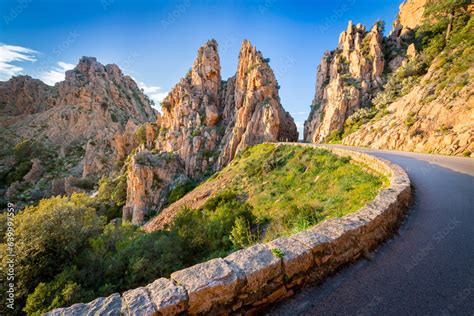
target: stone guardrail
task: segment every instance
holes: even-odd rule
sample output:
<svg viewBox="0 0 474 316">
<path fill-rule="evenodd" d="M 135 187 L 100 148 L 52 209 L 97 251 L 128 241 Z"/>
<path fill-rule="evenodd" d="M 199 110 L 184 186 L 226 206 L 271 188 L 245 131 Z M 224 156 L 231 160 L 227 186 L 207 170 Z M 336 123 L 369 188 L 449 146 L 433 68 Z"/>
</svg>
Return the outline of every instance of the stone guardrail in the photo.
<svg viewBox="0 0 474 316">
<path fill-rule="evenodd" d="M 291 236 L 280 238 L 265 244 L 258 244 L 235 252 L 224 258 L 216 258 L 173 273 L 169 278 L 161 278 L 148 285 L 104 298 L 99 298 L 87 304 L 79 303 L 67 308 L 58 308 L 45 315 L 165 315 L 188 314 L 253 314 L 273 303 L 293 295 L 295 291 L 306 284 L 321 282 L 324 278 L 344 265 L 352 262 L 365 255 L 390 236 L 399 225 L 409 204 L 411 197 L 410 179 L 402 168 L 385 160 L 366 154 L 349 150 L 330 148 L 323 145 L 292 143 L 284 143 L 301 146 L 310 146 L 328 149 L 339 156 L 350 156 L 353 161 L 366 165 L 390 178 L 390 186 L 380 191 L 375 199 L 357 211 L 338 218 L 327 220 L 311 228 Z"/>
</svg>

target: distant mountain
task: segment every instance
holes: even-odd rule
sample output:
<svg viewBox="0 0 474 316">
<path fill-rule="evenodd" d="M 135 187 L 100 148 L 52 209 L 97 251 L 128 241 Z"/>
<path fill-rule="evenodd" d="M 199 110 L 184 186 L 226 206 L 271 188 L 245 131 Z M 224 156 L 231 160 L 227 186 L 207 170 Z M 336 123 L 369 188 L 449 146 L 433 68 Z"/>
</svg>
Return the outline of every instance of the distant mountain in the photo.
<svg viewBox="0 0 474 316">
<path fill-rule="evenodd" d="M 468 0 L 448 1 L 409 0 L 403 3 L 391 32 L 387 37 L 383 36 L 384 22 L 377 22 L 368 33 L 362 24 L 354 25 L 350 21 L 346 31 L 340 34 L 338 48 L 325 54 L 318 69 L 315 98 L 311 106 L 311 112 L 305 124 L 304 139 L 309 142 L 339 142 L 350 145 L 456 155 L 474 156 L 474 139 L 472 133 L 474 126 L 474 103 L 472 99 L 474 62 L 473 57 L 473 37 L 474 31 L 472 15 L 473 7 Z"/>
</svg>

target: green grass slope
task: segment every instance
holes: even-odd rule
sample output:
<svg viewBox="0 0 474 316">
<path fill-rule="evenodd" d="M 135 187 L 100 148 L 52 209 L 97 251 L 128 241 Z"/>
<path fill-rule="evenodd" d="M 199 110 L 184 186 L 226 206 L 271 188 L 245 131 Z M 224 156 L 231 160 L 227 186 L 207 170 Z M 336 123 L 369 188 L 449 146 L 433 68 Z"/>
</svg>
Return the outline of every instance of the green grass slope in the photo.
<svg viewBox="0 0 474 316">
<path fill-rule="evenodd" d="M 225 183 L 220 190 L 221 194 L 232 193 L 241 202 L 249 205 L 253 218 L 246 224 L 253 236 L 249 237 L 253 241 L 268 241 L 283 235 L 288 235 L 309 227 L 319 222 L 332 217 L 339 217 L 358 209 L 375 197 L 377 193 L 387 182 L 386 178 L 372 171 L 365 166 L 351 162 L 349 157 L 339 157 L 326 150 L 300 146 L 288 145 L 261 144 L 250 148 L 239 154 L 233 162 L 201 186 L 219 187 L 219 183 Z M 189 208 L 180 212 L 190 212 Z M 205 204 L 200 210 L 207 209 Z"/>
</svg>

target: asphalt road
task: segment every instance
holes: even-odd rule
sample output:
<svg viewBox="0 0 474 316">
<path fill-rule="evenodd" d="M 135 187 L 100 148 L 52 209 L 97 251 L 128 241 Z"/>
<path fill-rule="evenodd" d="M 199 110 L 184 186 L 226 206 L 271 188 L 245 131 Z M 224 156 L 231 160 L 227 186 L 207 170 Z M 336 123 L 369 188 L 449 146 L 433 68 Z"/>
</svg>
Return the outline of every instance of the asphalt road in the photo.
<svg viewBox="0 0 474 316">
<path fill-rule="evenodd" d="M 349 148 L 367 152 L 391 161 L 403 167 L 407 172 L 414 186 L 414 202 L 407 217 L 396 236 L 378 248 L 371 261 L 361 260 L 343 269 L 320 285 L 305 288 L 293 297 L 282 302 L 266 312 L 270 315 L 465 315 L 474 315 L 474 159 L 371 149 Z"/>
</svg>

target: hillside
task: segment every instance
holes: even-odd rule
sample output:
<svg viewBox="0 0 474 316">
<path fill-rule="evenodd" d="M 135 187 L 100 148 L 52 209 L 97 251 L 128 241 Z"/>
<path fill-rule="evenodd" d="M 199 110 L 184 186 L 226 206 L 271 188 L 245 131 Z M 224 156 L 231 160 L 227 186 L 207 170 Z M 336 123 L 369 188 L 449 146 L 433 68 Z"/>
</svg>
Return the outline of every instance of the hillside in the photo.
<svg viewBox="0 0 474 316">
<path fill-rule="evenodd" d="M 338 158 L 326 150 L 284 145 L 263 144 L 252 147 L 239 154 L 228 166 L 176 202 L 164 209 L 160 214 L 145 225 L 145 230 L 152 231 L 163 228 L 172 222 L 183 208 L 198 209 L 205 206 L 209 199 L 231 191 L 251 206 L 255 222 L 261 229 L 258 239 L 271 240 L 279 236 L 300 230 L 331 217 L 339 217 L 357 209 L 375 197 L 378 191 L 384 184 L 386 179 L 371 172 L 364 166 L 353 164 L 347 159 Z"/>
<path fill-rule="evenodd" d="M 409 0 L 401 5 L 399 15 L 389 35 L 383 36 L 384 23 L 379 20 L 368 33 L 361 24 L 354 26 L 350 21 L 346 32 L 341 33 L 338 48 L 325 54 L 318 69 L 316 91 L 310 114 L 305 124 L 305 140 L 311 142 L 341 142 L 348 145 L 423 152 L 470 156 L 474 150 L 472 130 L 474 126 L 473 77 L 474 61 L 472 57 L 474 47 L 472 6 L 469 1 L 441 1 Z"/>
<path fill-rule="evenodd" d="M 387 179 L 364 166 L 354 163 L 348 158 L 335 156 L 327 150 L 288 145 L 260 144 L 242 151 L 229 165 L 177 202 L 180 207 L 173 207 L 176 211 L 164 229 L 146 233 L 140 228 L 124 221 L 107 221 L 103 206 L 102 191 L 95 197 L 75 193 L 70 197 L 57 197 L 41 200 L 37 205 L 29 206 L 15 217 L 17 262 L 15 267 L 19 281 L 17 285 L 17 298 L 21 307 L 28 313 L 41 312 L 125 290 L 145 284 L 180 269 L 208 259 L 224 255 L 259 241 L 268 241 L 280 236 L 297 232 L 332 217 L 338 217 L 356 210 L 375 197 L 380 189 L 386 185 Z M 195 201 L 196 194 L 210 188 L 214 190 L 208 195 Z M 3 233 L 0 248 L 4 252 L 7 246 Z M 7 257 L 3 257 L 2 264 L 6 264 Z M 188 206 L 181 201 L 191 201 Z M 1 223 L 6 218 L 1 214 Z M 7 226 L 0 226 L 4 232 Z"/>
<path fill-rule="evenodd" d="M 156 113 L 149 99 L 129 76 L 124 76 L 118 66 L 112 64 L 104 66 L 91 57 L 83 57 L 74 69 L 66 72 L 66 79 L 53 86 L 49 86 L 39 80 L 26 76 L 15 77 L 5 82 L 0 82 L 0 120 L 2 148 L 0 154 L 0 195 L 6 200 L 1 202 L 2 209 L 7 200 L 20 206 L 35 202 L 42 198 L 92 190 L 102 176 L 107 176 L 120 169 L 124 159 L 136 144 L 133 135 L 138 125 L 156 120 Z"/>
</svg>

